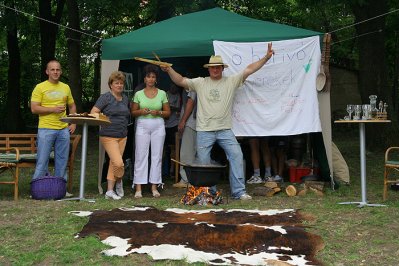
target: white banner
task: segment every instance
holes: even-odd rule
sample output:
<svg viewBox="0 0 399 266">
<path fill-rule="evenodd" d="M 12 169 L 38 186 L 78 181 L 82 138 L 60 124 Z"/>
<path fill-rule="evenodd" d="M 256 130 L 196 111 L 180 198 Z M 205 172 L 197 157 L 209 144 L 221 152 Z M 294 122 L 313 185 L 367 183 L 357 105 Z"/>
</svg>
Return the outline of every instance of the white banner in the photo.
<svg viewBox="0 0 399 266">
<path fill-rule="evenodd" d="M 290 135 L 312 132 L 321 132 L 316 85 L 316 77 L 319 71 L 321 54 L 318 36 L 299 39 L 273 42 L 273 47 L 275 54 L 260 70 L 249 76 L 242 87 L 237 91 L 232 111 L 233 121 L 233 130 L 236 136 L 267 136 Z M 258 60 L 265 55 L 267 48 L 267 42 L 245 43 L 238 43 L 215 41 L 213 43 L 216 55 L 221 55 L 225 63 L 230 66 L 224 70 L 224 75 L 228 76 L 240 72 L 248 65 Z"/>
</svg>

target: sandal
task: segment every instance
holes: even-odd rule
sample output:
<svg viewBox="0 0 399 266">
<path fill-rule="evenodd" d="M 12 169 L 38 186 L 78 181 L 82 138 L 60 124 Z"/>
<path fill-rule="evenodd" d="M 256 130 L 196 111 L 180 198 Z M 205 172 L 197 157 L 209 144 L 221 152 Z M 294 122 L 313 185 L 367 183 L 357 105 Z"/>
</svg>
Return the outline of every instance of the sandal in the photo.
<svg viewBox="0 0 399 266">
<path fill-rule="evenodd" d="M 142 192 L 140 191 L 136 191 L 134 197 L 137 198 L 142 198 Z"/>
<path fill-rule="evenodd" d="M 156 190 L 152 190 L 152 193 L 153 197 L 158 198 L 160 197 L 160 192 L 159 194 L 158 190 L 154 189 Z"/>
</svg>

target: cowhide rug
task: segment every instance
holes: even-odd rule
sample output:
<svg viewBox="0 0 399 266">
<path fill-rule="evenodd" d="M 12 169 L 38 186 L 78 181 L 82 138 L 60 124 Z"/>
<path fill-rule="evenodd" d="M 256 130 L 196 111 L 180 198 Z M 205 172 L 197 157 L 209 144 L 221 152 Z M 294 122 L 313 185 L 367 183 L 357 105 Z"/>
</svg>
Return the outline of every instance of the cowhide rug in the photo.
<svg viewBox="0 0 399 266">
<path fill-rule="evenodd" d="M 315 254 L 324 247 L 321 237 L 305 231 L 301 223 L 305 219 L 300 213 L 292 209 L 284 210 L 249 210 L 237 209 L 225 210 L 219 209 L 197 210 L 169 209 L 163 211 L 152 207 L 132 207 L 115 209 L 108 211 L 99 210 L 92 212 L 70 212 L 76 215 L 91 217 L 77 237 L 85 237 L 89 235 L 97 235 L 106 244 L 113 247 L 102 252 L 111 256 L 125 256 L 131 253 L 147 253 L 155 260 L 185 260 L 190 263 L 197 262 L 202 262 L 215 265 L 237 264 L 252 265 L 317 265 L 322 264 L 315 259 Z"/>
</svg>

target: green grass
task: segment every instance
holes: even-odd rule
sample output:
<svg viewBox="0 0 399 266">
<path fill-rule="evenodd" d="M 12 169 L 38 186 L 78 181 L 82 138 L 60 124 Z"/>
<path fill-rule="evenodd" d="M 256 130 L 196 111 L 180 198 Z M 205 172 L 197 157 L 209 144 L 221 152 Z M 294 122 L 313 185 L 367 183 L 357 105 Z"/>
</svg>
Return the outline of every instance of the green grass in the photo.
<svg viewBox="0 0 399 266">
<path fill-rule="evenodd" d="M 0 185 L 0 265 L 155 265 L 188 265 L 184 262 L 168 261 L 155 262 L 145 255 L 133 254 L 127 257 L 105 257 L 100 252 L 108 248 L 94 236 L 80 239 L 74 237 L 87 222 L 89 218 L 83 218 L 68 214 L 69 211 L 101 209 L 105 210 L 121 207 L 130 207 L 134 205 L 149 205 L 161 209 L 173 207 L 191 209 L 204 209 L 202 206 L 184 206 L 178 202 L 184 191 L 172 188 L 173 179 L 167 180 L 160 199 L 151 198 L 149 191 L 144 191 L 144 198 L 138 200 L 133 198 L 133 194 L 126 183 L 125 188 L 125 197 L 120 201 L 105 200 L 103 196 L 97 193 L 97 145 L 96 138 L 92 137 L 89 142 L 90 147 L 88 153 L 86 185 L 85 197 L 96 199 L 95 203 L 71 201 L 56 202 L 52 201 L 37 201 L 29 199 L 29 181 L 32 171 L 26 170 L 21 174 L 20 191 L 21 195 L 19 201 L 13 201 L 11 186 Z M 399 192 L 389 191 L 387 207 L 369 207 L 359 208 L 354 205 L 339 205 L 338 202 L 351 201 L 359 201 L 361 197 L 358 135 L 355 130 L 350 134 L 338 134 L 334 141 L 340 149 L 350 168 L 351 180 L 350 185 L 341 185 L 338 190 L 327 189 L 323 198 L 310 193 L 302 197 L 289 197 L 282 192 L 270 198 L 257 196 L 251 201 L 243 202 L 229 199 L 225 204 L 210 208 L 278 209 L 283 208 L 292 208 L 299 209 L 304 213 L 311 215 L 313 219 L 304 222 L 308 231 L 319 235 L 324 239 L 325 248 L 316 256 L 327 265 L 397 265 L 399 254 L 398 248 L 399 216 Z M 370 203 L 382 203 L 382 190 L 384 149 L 367 154 L 367 198 Z M 79 188 L 80 151 L 78 151 L 73 192 L 77 196 Z M 222 184 L 226 195 L 228 190 L 228 184 Z M 252 185 L 247 187 L 250 194 L 256 185 Z"/>
</svg>

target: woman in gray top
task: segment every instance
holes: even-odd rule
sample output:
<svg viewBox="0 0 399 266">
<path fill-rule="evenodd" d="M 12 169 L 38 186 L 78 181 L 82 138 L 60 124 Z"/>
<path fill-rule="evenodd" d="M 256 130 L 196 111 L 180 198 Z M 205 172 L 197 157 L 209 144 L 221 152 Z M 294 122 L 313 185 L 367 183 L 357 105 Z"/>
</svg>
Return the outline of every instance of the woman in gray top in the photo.
<svg viewBox="0 0 399 266">
<path fill-rule="evenodd" d="M 111 198 L 115 200 L 121 199 L 124 195 L 122 179 L 124 172 L 124 164 L 122 156 L 126 145 L 127 135 L 128 130 L 127 127 L 130 115 L 129 99 L 123 93 L 125 78 L 124 74 L 118 70 L 110 74 L 108 83 L 110 91 L 101 95 L 95 104 L 90 113 L 103 113 L 110 119 L 111 124 L 105 126 L 101 126 L 99 131 L 100 141 L 108 155 L 110 160 L 107 176 L 107 191 L 104 198 Z M 115 194 L 114 187 L 116 187 L 116 192 Z"/>
</svg>

